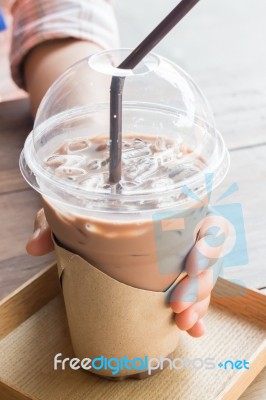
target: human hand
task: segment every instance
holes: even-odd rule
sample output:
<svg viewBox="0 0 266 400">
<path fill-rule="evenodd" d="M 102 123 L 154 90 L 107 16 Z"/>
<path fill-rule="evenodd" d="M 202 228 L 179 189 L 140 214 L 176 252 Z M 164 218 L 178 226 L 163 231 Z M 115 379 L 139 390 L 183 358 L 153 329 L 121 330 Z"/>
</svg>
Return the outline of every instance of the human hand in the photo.
<svg viewBox="0 0 266 400">
<path fill-rule="evenodd" d="M 187 257 L 185 268 L 187 275 L 176 287 L 171 294 L 170 299 L 170 304 L 175 314 L 175 321 L 178 328 L 187 332 L 194 337 L 199 337 L 205 334 L 205 328 L 202 319 L 207 312 L 210 302 L 211 292 L 219 275 L 222 265 L 221 259 L 219 258 L 223 250 L 225 240 L 228 234 L 228 227 L 225 221 L 221 220 L 217 221 L 217 217 L 213 215 L 208 215 L 205 220 L 200 230 L 199 239 Z M 217 237 L 211 229 L 216 226 L 219 226 L 221 234 Z"/>
</svg>

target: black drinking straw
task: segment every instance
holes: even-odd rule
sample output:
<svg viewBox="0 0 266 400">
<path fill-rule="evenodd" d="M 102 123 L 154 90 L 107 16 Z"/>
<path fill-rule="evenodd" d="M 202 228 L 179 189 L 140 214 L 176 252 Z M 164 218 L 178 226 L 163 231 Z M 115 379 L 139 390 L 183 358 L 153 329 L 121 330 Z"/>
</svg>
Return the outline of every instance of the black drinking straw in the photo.
<svg viewBox="0 0 266 400">
<path fill-rule="evenodd" d="M 112 79 L 110 91 L 110 153 L 109 176 L 109 181 L 114 184 L 119 182 L 121 178 L 122 141 L 122 97 L 125 77 L 113 76 Z M 139 45 L 118 67 L 121 69 L 134 69 L 144 57 L 160 42 L 181 19 L 200 1 L 198 0 L 182 0 L 170 13 Z"/>
</svg>

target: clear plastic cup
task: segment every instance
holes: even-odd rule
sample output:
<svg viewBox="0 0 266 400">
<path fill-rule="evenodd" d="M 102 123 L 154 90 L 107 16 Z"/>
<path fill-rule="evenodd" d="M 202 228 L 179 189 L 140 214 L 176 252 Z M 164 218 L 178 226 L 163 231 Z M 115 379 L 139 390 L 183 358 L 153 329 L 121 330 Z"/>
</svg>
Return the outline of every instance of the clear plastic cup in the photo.
<svg viewBox="0 0 266 400">
<path fill-rule="evenodd" d="M 213 189 L 224 179 L 229 167 L 229 155 L 222 137 L 216 128 L 213 116 L 207 101 L 191 77 L 171 61 L 152 53 L 147 56 L 134 70 L 120 70 L 114 67 L 132 51 L 128 49 L 120 49 L 95 54 L 78 62 L 66 71 L 50 88 L 39 107 L 33 130 L 27 138 L 20 160 L 20 167 L 23 175 L 29 184 L 42 195 L 46 217 L 57 240 L 63 247 L 79 255 L 111 277 L 133 287 L 156 291 L 165 291 L 180 273 L 186 256 L 194 244 L 202 220 L 206 214 L 206 175 L 213 174 Z M 123 126 L 122 179 L 117 185 L 109 185 L 109 136 L 110 104 L 109 95 L 111 79 L 114 75 L 126 77 L 123 96 Z"/>
</svg>

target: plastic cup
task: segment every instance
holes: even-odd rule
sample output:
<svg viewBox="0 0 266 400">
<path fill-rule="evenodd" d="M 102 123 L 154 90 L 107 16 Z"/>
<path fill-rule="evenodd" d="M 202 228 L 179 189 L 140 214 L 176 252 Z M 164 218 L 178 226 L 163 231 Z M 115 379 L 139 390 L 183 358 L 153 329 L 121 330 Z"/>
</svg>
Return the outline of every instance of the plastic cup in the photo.
<svg viewBox="0 0 266 400">
<path fill-rule="evenodd" d="M 53 84 L 40 105 L 33 130 L 27 139 L 20 159 L 20 167 L 23 175 L 29 184 L 42 195 L 46 217 L 58 244 L 72 254 L 76 254 L 117 282 L 149 292 L 162 292 L 167 290 L 183 270 L 185 258 L 195 243 L 201 223 L 207 212 L 206 201 L 207 197 L 206 176 L 212 176 L 213 188 L 219 185 L 229 169 L 229 156 L 222 137 L 216 128 L 213 116 L 207 101 L 190 76 L 171 61 L 151 53 L 133 70 L 119 70 L 115 68 L 132 50 L 122 49 L 98 53 L 82 60 L 69 69 Z M 126 76 L 123 101 L 123 132 L 122 179 L 116 186 L 109 184 L 108 176 L 110 102 L 109 92 L 112 75 Z M 86 317 L 80 314 L 80 306 L 72 290 L 71 299 L 67 301 L 67 310 L 71 308 L 73 300 L 79 316 L 78 321 L 68 312 L 70 328 Z M 72 331 L 72 339 L 77 354 L 86 354 L 79 347 L 80 342 L 86 343 L 90 332 L 87 324 L 85 329 L 79 328 L 88 334 L 81 339 Z M 94 349 L 86 348 L 99 354 L 102 347 L 100 342 Z M 139 338 L 143 337 L 143 332 L 138 328 Z M 128 341 L 124 346 L 130 346 L 130 337 L 126 336 Z"/>
</svg>

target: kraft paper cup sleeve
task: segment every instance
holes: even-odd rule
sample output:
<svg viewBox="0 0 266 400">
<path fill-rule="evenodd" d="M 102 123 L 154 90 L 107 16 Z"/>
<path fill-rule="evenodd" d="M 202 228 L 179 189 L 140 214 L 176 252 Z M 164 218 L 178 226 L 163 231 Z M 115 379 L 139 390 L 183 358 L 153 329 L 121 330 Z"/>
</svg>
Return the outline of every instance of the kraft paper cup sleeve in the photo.
<svg viewBox="0 0 266 400">
<path fill-rule="evenodd" d="M 173 313 L 167 301 L 167 295 L 172 289 L 186 274 L 182 273 L 166 292 L 155 292 L 132 287 L 117 281 L 96 268 L 79 256 L 63 248 L 54 240 L 58 264 L 58 271 L 62 286 L 68 322 L 72 343 L 75 354 L 79 359 L 88 358 L 93 359 L 103 356 L 109 359 L 113 357 L 120 359 L 125 356 L 129 359 L 149 357 L 156 358 L 165 357 L 174 352 L 178 344 L 180 332 L 176 326 Z M 91 369 L 90 371 L 104 376 L 113 376 L 112 371 L 107 369 L 95 370 Z M 130 375 L 140 371 L 123 369 L 115 377 Z"/>
</svg>

